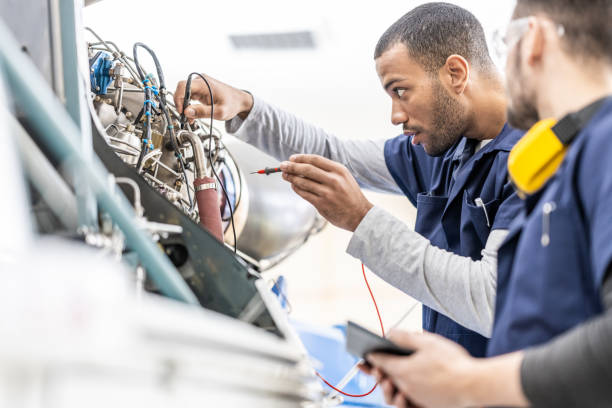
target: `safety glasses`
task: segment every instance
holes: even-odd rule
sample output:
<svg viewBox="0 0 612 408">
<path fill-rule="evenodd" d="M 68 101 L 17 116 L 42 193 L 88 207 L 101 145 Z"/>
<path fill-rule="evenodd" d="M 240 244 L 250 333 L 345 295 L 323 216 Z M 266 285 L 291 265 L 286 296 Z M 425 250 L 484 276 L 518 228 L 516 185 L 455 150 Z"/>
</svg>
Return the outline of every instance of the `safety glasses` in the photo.
<svg viewBox="0 0 612 408">
<path fill-rule="evenodd" d="M 494 32 L 493 37 L 493 43 L 496 55 L 501 61 L 505 61 L 510 50 L 519 42 L 522 37 L 529 29 L 529 17 L 524 17 L 512 21 L 507 25 L 506 29 L 499 29 Z"/>
<path fill-rule="evenodd" d="M 514 20 L 513 20 L 508 24 L 505 30 L 497 29 L 493 35 L 493 43 L 496 54 L 500 61 L 505 63 L 507 56 L 510 51 L 520 40 L 529 29 L 529 19 L 538 17 L 528 16 Z M 549 20 L 544 20 L 548 23 L 551 23 L 555 25 L 558 37 L 562 37 L 566 31 L 562 25 L 554 23 Z"/>
</svg>

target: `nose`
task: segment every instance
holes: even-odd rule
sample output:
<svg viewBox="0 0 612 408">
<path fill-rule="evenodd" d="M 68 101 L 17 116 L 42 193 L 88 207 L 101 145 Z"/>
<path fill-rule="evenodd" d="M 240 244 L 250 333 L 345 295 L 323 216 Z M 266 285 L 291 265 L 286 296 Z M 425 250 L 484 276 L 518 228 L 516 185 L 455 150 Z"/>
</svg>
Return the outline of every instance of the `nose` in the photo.
<svg viewBox="0 0 612 408">
<path fill-rule="evenodd" d="M 392 104 L 391 121 L 393 125 L 399 125 L 404 123 L 408 121 L 408 116 L 402 107 L 399 100 L 395 99 L 392 102 Z"/>
</svg>

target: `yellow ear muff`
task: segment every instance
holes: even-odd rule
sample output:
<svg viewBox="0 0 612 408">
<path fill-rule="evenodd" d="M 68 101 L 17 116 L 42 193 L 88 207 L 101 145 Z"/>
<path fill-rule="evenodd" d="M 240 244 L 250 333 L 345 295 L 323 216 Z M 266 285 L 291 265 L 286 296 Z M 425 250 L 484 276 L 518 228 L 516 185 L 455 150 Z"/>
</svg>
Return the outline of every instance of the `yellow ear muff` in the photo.
<svg viewBox="0 0 612 408">
<path fill-rule="evenodd" d="M 549 178 L 553 176 L 562 162 L 568 147 L 576 136 L 608 99 L 608 97 L 604 97 L 595 101 L 578 111 L 566 115 L 557 122 L 555 119 L 547 119 L 537 122 L 521 139 L 510 152 L 508 160 L 508 169 L 510 177 L 520 197 L 524 198 L 528 195 L 535 193 L 545 185 Z"/>
<path fill-rule="evenodd" d="M 554 119 L 545 119 L 536 123 L 518 142 L 511 151 L 508 158 L 508 170 L 511 179 L 521 197 L 532 194 L 538 191 L 556 171 L 564 158 L 567 148 L 559 139 L 551 128 L 558 122 Z"/>
</svg>

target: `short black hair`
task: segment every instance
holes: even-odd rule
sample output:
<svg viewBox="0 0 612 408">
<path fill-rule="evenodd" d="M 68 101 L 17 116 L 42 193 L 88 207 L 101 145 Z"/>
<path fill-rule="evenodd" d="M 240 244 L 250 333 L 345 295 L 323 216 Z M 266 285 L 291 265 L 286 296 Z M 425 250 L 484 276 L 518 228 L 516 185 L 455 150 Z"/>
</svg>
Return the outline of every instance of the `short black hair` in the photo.
<svg viewBox="0 0 612 408">
<path fill-rule="evenodd" d="M 544 15 L 554 22 L 563 26 L 564 32 L 561 40 L 567 51 L 575 55 L 581 56 L 591 60 L 604 60 L 608 62 L 612 61 L 612 26 L 609 21 L 612 16 L 612 0 L 518 0 L 514 13 L 514 19 L 534 15 Z"/>
<path fill-rule="evenodd" d="M 472 65 L 484 72 L 490 71 L 494 66 L 489 54 L 484 31 L 480 23 L 473 14 L 463 8 L 452 4 L 441 2 L 431 2 L 417 7 L 407 13 L 389 27 L 376 44 L 374 59 L 379 57 L 392 46 L 398 43 L 404 44 L 413 58 L 423 66 L 425 70 L 431 73 L 437 71 L 445 64 L 448 57 L 454 54 L 461 55 Z"/>
</svg>

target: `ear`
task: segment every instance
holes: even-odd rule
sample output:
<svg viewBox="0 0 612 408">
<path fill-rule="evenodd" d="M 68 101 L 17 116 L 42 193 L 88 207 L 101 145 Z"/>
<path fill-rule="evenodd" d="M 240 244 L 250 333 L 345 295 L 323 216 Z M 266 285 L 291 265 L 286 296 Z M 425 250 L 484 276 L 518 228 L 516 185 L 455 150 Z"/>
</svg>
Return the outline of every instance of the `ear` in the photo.
<svg viewBox="0 0 612 408">
<path fill-rule="evenodd" d="M 457 54 L 453 54 L 447 58 L 445 65 L 440 70 L 440 80 L 444 83 L 454 92 L 458 95 L 462 94 L 467 86 L 470 75 L 470 68 L 469 64 L 465 58 Z"/>
<path fill-rule="evenodd" d="M 540 20 L 534 18 L 530 18 L 529 25 L 529 30 L 525 35 L 523 39 L 524 44 L 522 48 L 523 53 L 528 65 L 533 66 L 537 64 L 541 60 L 546 41 L 545 28 Z"/>
</svg>

